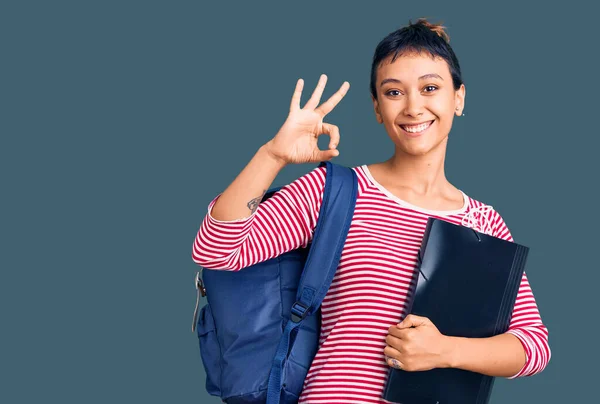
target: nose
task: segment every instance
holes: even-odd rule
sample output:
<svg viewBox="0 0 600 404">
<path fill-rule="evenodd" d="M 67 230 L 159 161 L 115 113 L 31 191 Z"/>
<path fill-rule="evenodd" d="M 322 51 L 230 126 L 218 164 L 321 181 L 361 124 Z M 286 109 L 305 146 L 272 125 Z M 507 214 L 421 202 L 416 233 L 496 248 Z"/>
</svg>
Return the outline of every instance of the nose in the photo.
<svg viewBox="0 0 600 404">
<path fill-rule="evenodd" d="M 405 98 L 406 102 L 404 110 L 404 114 L 407 116 L 414 116 L 414 117 L 422 115 L 423 113 L 424 102 L 420 94 L 412 92 Z"/>
</svg>

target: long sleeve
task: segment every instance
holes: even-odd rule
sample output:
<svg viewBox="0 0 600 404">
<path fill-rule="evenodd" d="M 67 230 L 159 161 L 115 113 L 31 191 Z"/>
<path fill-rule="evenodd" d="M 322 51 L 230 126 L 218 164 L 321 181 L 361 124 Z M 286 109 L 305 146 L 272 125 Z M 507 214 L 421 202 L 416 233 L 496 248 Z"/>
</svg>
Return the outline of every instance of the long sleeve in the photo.
<svg viewBox="0 0 600 404">
<path fill-rule="evenodd" d="M 232 221 L 221 221 L 211 217 L 211 210 L 221 194 L 217 195 L 209 204 L 208 211 L 201 224 L 193 244 L 192 260 L 199 265 L 211 269 L 238 270 L 272 258 L 297 248 L 306 247 L 311 240 L 317 221 L 325 183 L 325 167 L 318 167 L 282 188 L 265 201 L 261 202 L 256 210 L 249 217 Z"/>
<path fill-rule="evenodd" d="M 548 331 L 546 327 L 543 323 L 533 293 L 528 281 L 526 273 L 524 272 L 520 285 L 512 315 L 510 324 L 507 333 L 513 334 L 521 341 L 527 356 L 526 362 L 522 369 L 513 376 L 507 378 L 512 379 L 519 377 L 530 376 L 541 372 L 547 365 L 551 357 L 551 352 L 548 341 Z M 494 210 L 493 217 L 493 236 L 512 242 L 514 241 L 510 232 L 506 224 L 500 215 Z"/>
</svg>

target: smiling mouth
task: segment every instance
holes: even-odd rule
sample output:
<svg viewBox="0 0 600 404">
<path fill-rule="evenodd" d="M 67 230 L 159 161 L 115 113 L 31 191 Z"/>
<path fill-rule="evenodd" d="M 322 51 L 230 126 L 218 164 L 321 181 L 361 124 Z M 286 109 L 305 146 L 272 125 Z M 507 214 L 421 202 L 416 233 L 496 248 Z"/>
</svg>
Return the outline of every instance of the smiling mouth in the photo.
<svg viewBox="0 0 600 404">
<path fill-rule="evenodd" d="M 423 132 L 429 128 L 435 120 L 431 120 L 431 121 L 416 125 L 399 125 L 403 130 L 409 133 L 413 134 L 417 134 Z"/>
</svg>

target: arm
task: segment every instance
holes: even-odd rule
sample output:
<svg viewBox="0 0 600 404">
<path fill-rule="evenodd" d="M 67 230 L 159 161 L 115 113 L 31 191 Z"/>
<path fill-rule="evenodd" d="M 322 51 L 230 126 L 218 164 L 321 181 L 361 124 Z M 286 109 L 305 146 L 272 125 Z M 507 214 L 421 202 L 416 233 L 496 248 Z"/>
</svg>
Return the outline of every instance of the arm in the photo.
<svg viewBox="0 0 600 404">
<path fill-rule="evenodd" d="M 237 270 L 271 258 L 301 246 L 307 246 L 311 239 L 322 197 L 325 168 L 317 169 L 277 192 L 262 204 L 262 198 L 279 171 L 287 164 L 294 164 L 326 161 L 338 155 L 337 147 L 340 138 L 338 126 L 322 122 L 324 118 L 344 96 L 349 87 L 347 82 L 323 104 L 318 106 L 327 78 L 321 74 L 320 81 L 303 109 L 299 107 L 304 80 L 298 79 L 292 98 L 288 117 L 274 138 L 262 147 L 229 187 L 209 204 L 208 213 L 203 221 L 195 239 L 192 252 L 192 260 L 202 266 L 213 269 Z M 330 135 L 329 150 L 319 150 L 317 140 L 320 135 Z"/>
<path fill-rule="evenodd" d="M 407 371 L 421 371 L 436 368 L 458 368 L 492 376 L 508 377 L 519 371 L 525 362 L 525 357 L 521 343 L 516 337 L 510 334 L 502 334 L 487 338 L 472 338 L 448 336 L 442 334 L 429 318 L 412 314 L 408 314 L 400 323 L 389 328 L 384 353 L 390 366 L 397 367 Z"/>
<path fill-rule="evenodd" d="M 262 198 L 280 171 L 285 167 L 286 163 L 275 157 L 268 150 L 268 144 L 262 146 L 247 165 L 231 184 L 220 196 L 212 208 L 212 216 L 215 220 L 226 221 L 241 220 L 253 214 Z"/>
<path fill-rule="evenodd" d="M 450 347 L 450 352 L 449 360 L 452 366 L 489 375 L 510 378 L 529 376 L 541 372 L 549 362 L 551 355 L 548 339 L 548 331 L 541 319 L 535 299 L 525 273 L 524 272 L 521 282 L 513 311 L 509 328 L 506 333 L 489 338 L 475 339 L 451 337 L 449 341 Z M 497 212 L 493 210 L 492 214 L 493 228 L 493 236 L 513 242 L 511 234 L 502 218 Z"/>
<path fill-rule="evenodd" d="M 283 187 L 271 197 L 257 206 L 249 217 L 227 221 L 215 219 L 212 214 L 215 205 L 224 194 L 220 194 L 209 204 L 208 211 L 195 238 L 192 253 L 192 260 L 199 265 L 213 269 L 238 270 L 274 257 L 300 247 L 306 247 L 311 240 L 318 217 L 325 181 L 325 167 L 319 167 L 289 184 Z"/>
<path fill-rule="evenodd" d="M 526 362 L 526 356 L 521 343 L 516 336 L 505 333 L 488 338 L 479 338 L 447 337 L 449 346 L 447 364 L 445 366 L 467 370 L 492 376 L 508 378 L 518 373 L 524 366 Z"/>
</svg>

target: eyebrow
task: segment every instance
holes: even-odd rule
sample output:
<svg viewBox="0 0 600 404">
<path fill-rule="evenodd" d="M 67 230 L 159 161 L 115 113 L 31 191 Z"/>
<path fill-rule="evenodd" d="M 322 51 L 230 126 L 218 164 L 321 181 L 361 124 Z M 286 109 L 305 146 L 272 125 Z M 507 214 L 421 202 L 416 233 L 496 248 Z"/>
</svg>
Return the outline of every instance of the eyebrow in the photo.
<svg viewBox="0 0 600 404">
<path fill-rule="evenodd" d="M 429 73 L 422 76 L 417 80 L 420 80 L 430 78 L 438 78 L 443 81 L 443 78 L 437 74 L 433 73 Z M 387 83 L 390 82 L 397 83 L 401 83 L 401 81 L 397 79 L 391 78 L 387 78 L 383 80 L 382 80 L 380 84 L 380 86 L 382 86 Z"/>
</svg>

